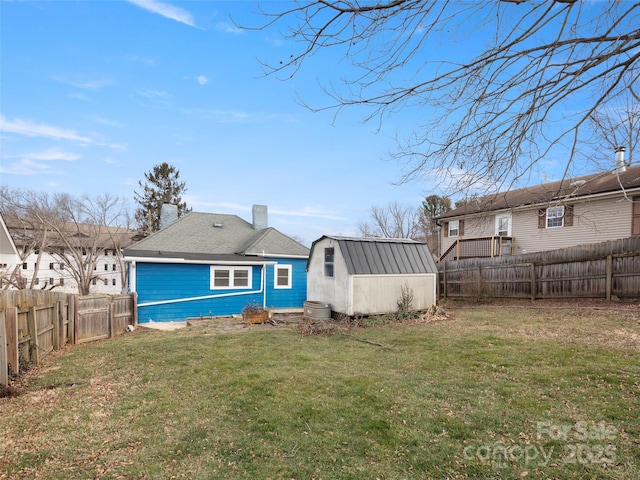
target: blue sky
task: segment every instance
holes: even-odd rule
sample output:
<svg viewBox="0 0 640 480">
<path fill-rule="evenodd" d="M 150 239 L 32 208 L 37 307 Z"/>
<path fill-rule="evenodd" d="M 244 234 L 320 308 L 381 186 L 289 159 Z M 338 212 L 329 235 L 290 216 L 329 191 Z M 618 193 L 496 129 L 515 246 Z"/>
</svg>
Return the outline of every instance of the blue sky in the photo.
<svg viewBox="0 0 640 480">
<path fill-rule="evenodd" d="M 263 22 L 256 2 L 243 2 L 124 0 L 120 1 L 0 1 L 1 30 L 0 89 L 0 184 L 49 192 L 64 192 L 72 195 L 110 193 L 127 198 L 135 209 L 134 193 L 145 172 L 164 161 L 178 168 L 188 190 L 184 198 L 195 211 L 236 214 L 250 221 L 252 204 L 268 204 L 270 225 L 309 244 L 323 234 L 356 235 L 358 223 L 369 219 L 369 208 L 396 202 L 417 207 L 426 195 L 442 192 L 426 178 L 399 186 L 393 184 L 402 173 L 402 166 L 386 158 L 394 148 L 396 134 L 409 131 L 416 121 L 411 110 L 387 119 L 380 130 L 376 122 L 363 124 L 363 111 L 346 110 L 335 119 L 332 111 L 313 112 L 300 105 L 299 98 L 317 106 L 329 103 L 320 86 L 339 78 L 340 69 L 346 68 L 330 51 L 316 56 L 289 82 L 264 76 L 260 62 L 288 58 L 291 49 L 276 30 L 250 31 L 237 29 L 229 18 L 252 26 Z"/>
</svg>

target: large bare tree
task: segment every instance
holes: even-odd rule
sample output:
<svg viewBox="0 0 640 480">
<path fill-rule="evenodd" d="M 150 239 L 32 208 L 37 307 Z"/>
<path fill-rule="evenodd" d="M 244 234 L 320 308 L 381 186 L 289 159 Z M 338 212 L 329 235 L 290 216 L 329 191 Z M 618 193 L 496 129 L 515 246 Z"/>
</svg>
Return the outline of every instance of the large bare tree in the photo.
<svg viewBox="0 0 640 480">
<path fill-rule="evenodd" d="M 640 99 L 640 1 L 521 0 L 461 1 L 387 0 L 368 2 L 357 0 L 319 0 L 292 4 L 272 3 L 273 11 L 264 11 L 267 20 L 258 29 L 280 28 L 290 50 L 280 57 L 263 60 L 267 73 L 290 79 L 323 50 L 338 51 L 345 66 L 325 73 L 339 72 L 341 79 L 326 77 L 325 90 L 332 98 L 324 105 L 309 107 L 316 109 L 335 108 L 337 113 L 344 108 L 357 105 L 368 108 L 366 120 L 383 118 L 413 108 L 422 118 L 413 133 L 402 137 L 393 155 L 407 162 L 400 182 L 427 174 L 439 180 L 443 191 L 453 192 L 471 185 L 507 186 L 530 173 L 539 160 L 559 150 L 566 160 L 565 175 L 574 175 L 572 164 L 577 147 L 590 132 L 589 119 L 616 99 Z M 441 183 L 453 179 L 457 185 Z"/>
<path fill-rule="evenodd" d="M 399 238 L 408 238 L 423 241 L 425 235 L 423 229 L 423 223 L 421 219 L 422 212 L 418 208 L 402 205 L 396 202 L 392 202 L 386 206 L 373 206 L 370 210 L 370 222 L 361 222 L 358 227 L 361 236 L 366 237 Z"/>
<path fill-rule="evenodd" d="M 76 198 L 66 194 L 49 194 L 0 186 L 0 210 L 8 225 L 17 245 L 20 245 L 21 262 L 25 262 L 31 254 L 37 254 L 36 267 L 29 279 L 22 276 L 22 265 L 17 265 L 2 284 L 15 288 L 26 289 L 37 288 L 36 283 L 40 259 L 45 252 L 49 254 L 68 271 L 76 283 L 80 294 L 85 296 L 90 293 L 93 282 L 101 276 L 96 267 L 98 260 L 108 250 L 113 251 L 120 266 L 121 284 L 126 285 L 125 271 L 121 253 L 122 248 L 131 243 L 134 231 L 130 229 L 131 220 L 125 207 L 125 200 L 105 193 L 94 197 L 86 195 Z"/>
</svg>

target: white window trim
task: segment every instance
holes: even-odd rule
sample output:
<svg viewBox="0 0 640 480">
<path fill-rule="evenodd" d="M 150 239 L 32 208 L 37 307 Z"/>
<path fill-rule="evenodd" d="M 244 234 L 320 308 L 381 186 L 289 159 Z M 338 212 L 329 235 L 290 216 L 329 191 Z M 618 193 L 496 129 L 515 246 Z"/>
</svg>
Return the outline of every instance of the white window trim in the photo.
<svg viewBox="0 0 640 480">
<path fill-rule="evenodd" d="M 274 267 L 274 289 L 292 289 L 292 265 L 280 264 L 276 264 Z M 288 281 L 287 285 L 278 285 L 278 269 L 285 269 L 288 271 L 287 276 Z"/>
<path fill-rule="evenodd" d="M 238 267 L 216 266 L 210 266 L 210 290 L 247 290 L 252 288 L 252 273 L 253 269 L 251 266 L 247 267 Z M 221 271 L 222 270 L 229 272 L 229 286 L 215 286 L 215 270 Z M 248 272 L 248 286 L 235 286 L 234 284 L 235 272 L 238 271 Z"/>
<path fill-rule="evenodd" d="M 459 236 L 459 232 L 460 222 L 459 220 L 453 220 L 448 222 L 448 236 L 451 237 L 457 237 Z M 453 228 L 454 226 L 455 224 L 455 228 Z M 453 233 L 455 230 L 455 234 Z"/>
<path fill-rule="evenodd" d="M 560 228 L 564 227 L 564 215 L 565 211 L 564 206 L 557 206 L 555 207 L 550 207 L 546 209 L 546 217 L 545 224 L 546 228 Z M 552 217 L 549 216 L 549 212 L 556 209 L 560 209 L 560 217 L 556 216 Z M 549 220 L 552 219 L 558 219 L 556 218 L 560 218 L 561 225 L 549 225 Z"/>
</svg>

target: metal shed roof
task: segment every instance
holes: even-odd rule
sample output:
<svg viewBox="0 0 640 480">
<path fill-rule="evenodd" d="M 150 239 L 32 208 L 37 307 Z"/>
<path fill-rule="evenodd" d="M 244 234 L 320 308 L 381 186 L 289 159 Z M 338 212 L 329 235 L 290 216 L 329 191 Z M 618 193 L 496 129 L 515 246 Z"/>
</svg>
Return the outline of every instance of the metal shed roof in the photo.
<svg viewBox="0 0 640 480">
<path fill-rule="evenodd" d="M 337 242 L 350 275 L 359 274 L 370 274 L 374 275 L 436 273 L 437 269 L 434 259 L 427 245 L 410 239 L 384 238 L 361 238 L 324 236 L 314 242 L 312 246 L 312 254 L 316 243 L 325 238 L 333 239 Z"/>
</svg>

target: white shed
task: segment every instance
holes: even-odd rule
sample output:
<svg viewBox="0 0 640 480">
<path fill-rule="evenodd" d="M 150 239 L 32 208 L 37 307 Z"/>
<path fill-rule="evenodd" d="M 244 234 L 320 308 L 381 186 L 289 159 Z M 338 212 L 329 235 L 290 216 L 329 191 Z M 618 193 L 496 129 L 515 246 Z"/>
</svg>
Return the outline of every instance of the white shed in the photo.
<svg viewBox="0 0 640 480">
<path fill-rule="evenodd" d="M 426 309 L 436 303 L 437 269 L 434 259 L 427 245 L 413 240 L 405 239 L 371 238 L 357 238 L 330 236 L 324 236 L 313 242 L 307 265 L 307 301 L 329 303 L 332 311 L 352 316 L 397 312 L 397 303 L 401 296 L 403 286 L 410 288 L 414 296 L 413 309 L 418 310 Z"/>
</svg>

